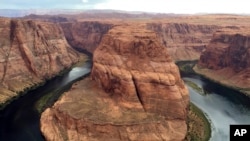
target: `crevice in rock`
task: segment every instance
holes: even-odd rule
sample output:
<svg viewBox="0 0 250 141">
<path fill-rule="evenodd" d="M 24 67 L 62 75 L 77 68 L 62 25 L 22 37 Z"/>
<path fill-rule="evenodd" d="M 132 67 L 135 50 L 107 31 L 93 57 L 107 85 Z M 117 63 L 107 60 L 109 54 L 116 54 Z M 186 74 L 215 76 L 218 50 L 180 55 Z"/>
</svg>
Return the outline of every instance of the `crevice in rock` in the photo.
<svg viewBox="0 0 250 141">
<path fill-rule="evenodd" d="M 136 81 L 134 77 L 132 75 L 132 81 L 134 85 L 136 93 L 137 96 L 139 101 L 141 104 L 144 111 L 146 111 L 144 107 L 144 102 L 143 104 L 142 97 L 140 95 L 138 88 L 136 84 Z"/>
<path fill-rule="evenodd" d="M 18 44 L 18 48 L 24 61 L 27 68 L 31 73 L 37 76 L 39 75 L 36 73 L 35 68 L 31 65 L 33 65 L 32 62 L 32 60 L 27 53 L 25 49 L 25 45 L 24 47 L 23 41 L 21 37 L 22 34 L 20 32 L 22 31 L 19 31 L 16 27 L 16 33 L 15 31 L 16 37 L 15 35 L 16 39 L 16 40 Z"/>
<path fill-rule="evenodd" d="M 5 56 L 4 55 L 5 60 L 4 65 L 4 71 L 1 82 L 2 82 L 6 79 L 5 78 L 7 71 L 9 60 L 9 58 L 13 44 L 15 37 L 16 26 L 17 26 L 15 22 L 16 21 L 11 20 L 10 27 L 10 48 L 8 50 L 4 50 L 2 47 L 2 50 L 1 50 Z"/>
</svg>

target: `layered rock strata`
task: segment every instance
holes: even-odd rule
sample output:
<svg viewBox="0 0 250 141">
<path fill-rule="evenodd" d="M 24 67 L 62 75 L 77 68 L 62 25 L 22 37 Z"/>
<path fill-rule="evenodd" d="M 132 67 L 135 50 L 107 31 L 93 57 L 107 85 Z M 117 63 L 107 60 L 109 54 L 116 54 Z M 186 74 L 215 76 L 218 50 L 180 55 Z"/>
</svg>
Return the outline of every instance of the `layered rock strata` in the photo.
<svg viewBox="0 0 250 141">
<path fill-rule="evenodd" d="M 178 68 L 173 62 L 166 48 L 162 46 L 154 32 L 147 30 L 145 26 L 135 25 L 121 25 L 113 28 L 104 35 L 100 44 L 94 53 L 93 62 L 93 66 L 91 74 L 91 78 L 87 78 L 74 84 L 70 91 L 65 94 L 53 107 L 48 109 L 42 114 L 41 121 L 41 129 L 43 134 L 47 140 L 77 140 L 81 141 L 102 140 L 129 140 L 135 141 L 139 140 L 150 141 L 164 140 L 169 141 L 177 141 L 184 140 L 187 130 L 186 120 L 187 116 L 187 108 L 189 100 L 188 92 L 180 76 Z"/>
<path fill-rule="evenodd" d="M 0 21 L 0 79 L 0 103 L 3 103 L 8 100 L 15 96 L 26 89 L 38 84 L 56 75 L 61 71 L 70 67 L 74 63 L 78 61 L 78 54 L 73 50 L 67 42 L 60 27 L 56 24 L 43 22 L 37 22 L 21 20 L 13 20 L 2 18 Z"/>
<path fill-rule="evenodd" d="M 172 58 L 177 61 L 192 60 L 198 60 L 202 51 L 206 48 L 205 47 L 209 42 L 212 36 L 215 31 L 220 29 L 224 27 L 222 26 L 211 25 L 201 24 L 177 23 L 163 23 L 157 22 L 159 23 L 149 23 L 147 24 L 147 28 L 156 32 L 158 37 L 160 40 L 161 44 L 168 48 L 168 51 Z"/>
<path fill-rule="evenodd" d="M 184 106 L 188 97 L 186 89 L 182 80 L 180 77 L 179 71 L 169 55 L 167 49 L 160 44 L 155 33 L 142 27 L 133 26 L 121 27 L 116 28 L 105 35 L 100 45 L 94 53 L 94 63 L 91 76 L 104 90 L 120 98 L 121 101 L 130 102 L 133 107 L 137 107 L 136 104 L 142 105 L 145 111 L 155 111 L 166 116 L 173 117 L 177 116 L 178 118 L 185 117 L 186 114 Z M 156 107 L 155 103 L 160 104 L 162 108 Z M 178 108 L 169 108 L 169 106 L 178 107 Z M 181 111 L 176 111 L 178 109 Z"/>
<path fill-rule="evenodd" d="M 214 35 L 211 41 L 208 45 L 206 51 L 202 53 L 199 61 L 197 66 L 195 67 L 195 71 L 208 77 L 218 82 L 238 89 L 249 94 L 250 94 L 250 63 L 249 59 L 250 55 L 250 45 L 249 41 L 250 35 L 249 29 L 243 29 L 239 31 L 229 30 L 217 32 Z"/>
</svg>

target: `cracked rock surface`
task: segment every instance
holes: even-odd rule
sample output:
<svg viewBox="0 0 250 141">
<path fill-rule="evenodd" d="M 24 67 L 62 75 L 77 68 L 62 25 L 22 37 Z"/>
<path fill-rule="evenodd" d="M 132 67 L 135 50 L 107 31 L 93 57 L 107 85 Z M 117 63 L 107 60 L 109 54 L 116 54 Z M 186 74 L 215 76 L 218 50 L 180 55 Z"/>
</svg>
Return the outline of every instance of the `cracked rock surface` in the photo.
<svg viewBox="0 0 250 141">
<path fill-rule="evenodd" d="M 131 25 L 125 24 L 113 27 L 108 33 L 104 35 L 100 44 L 94 52 L 91 76 L 74 84 L 70 91 L 66 92 L 64 96 L 51 108 L 47 109 L 42 115 L 41 120 L 41 130 L 47 140 L 95 141 L 100 140 L 123 140 L 134 141 L 141 140 L 145 141 L 172 140 L 179 141 L 184 140 L 187 130 L 186 120 L 187 116 L 187 108 L 189 100 L 188 92 L 180 76 L 178 68 L 173 62 L 168 53 L 167 49 L 160 44 L 154 32 L 146 29 L 145 25 Z"/>
<path fill-rule="evenodd" d="M 26 89 L 43 82 L 48 79 L 56 75 L 60 72 L 70 67 L 79 60 L 79 56 L 70 46 L 67 42 L 61 29 L 57 24 L 44 22 L 38 22 L 26 20 L 18 20 L 14 19 L 0 18 L 0 84 L 0 103 L 4 103 L 15 96 L 20 92 L 25 91 Z"/>
</svg>

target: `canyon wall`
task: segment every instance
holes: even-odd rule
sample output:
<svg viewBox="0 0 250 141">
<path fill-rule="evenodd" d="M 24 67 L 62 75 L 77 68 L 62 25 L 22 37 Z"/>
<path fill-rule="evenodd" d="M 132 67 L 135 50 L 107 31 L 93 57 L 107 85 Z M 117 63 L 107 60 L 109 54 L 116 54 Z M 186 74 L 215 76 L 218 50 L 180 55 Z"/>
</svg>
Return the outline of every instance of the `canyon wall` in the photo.
<svg viewBox="0 0 250 141">
<path fill-rule="evenodd" d="M 147 28 L 156 32 L 158 37 L 160 40 L 161 44 L 168 48 L 168 51 L 172 58 L 177 61 L 186 60 L 198 60 L 202 51 L 206 48 L 205 47 L 209 42 L 212 36 L 215 31 L 222 28 L 222 26 L 210 25 L 204 24 L 200 24 L 180 23 L 182 22 L 176 23 L 163 23 L 159 22 L 157 23 L 149 23 L 147 24 Z"/>
<path fill-rule="evenodd" d="M 107 22 L 89 21 L 84 21 L 82 22 L 76 22 L 60 23 L 61 26 L 64 32 L 66 38 L 70 45 L 74 48 L 78 50 L 85 50 L 91 53 L 94 51 L 101 41 L 103 35 L 108 32 L 108 30 L 112 28 L 113 24 L 111 24 Z"/>
<path fill-rule="evenodd" d="M 217 30 L 223 28 L 223 26 L 219 26 L 203 24 L 198 24 L 180 23 L 182 22 L 177 23 L 173 23 L 169 22 L 165 23 L 159 22 L 153 23 L 143 22 L 147 24 L 147 28 L 157 33 L 157 37 L 158 37 L 162 45 L 168 48 L 169 53 L 175 61 L 188 60 L 198 60 L 201 52 L 205 49 L 206 44 L 208 44 L 211 38 L 213 33 Z M 72 47 L 78 50 L 85 50 L 92 53 L 100 43 L 103 36 L 105 34 L 113 27 L 119 25 L 120 23 L 116 21 L 111 22 L 105 21 L 101 22 L 101 21 L 81 21 L 79 22 L 64 22 L 60 24 L 63 29 L 65 36 L 69 43 Z"/>
<path fill-rule="evenodd" d="M 189 99 L 188 91 L 183 82 L 180 76 L 178 68 L 174 63 L 169 55 L 166 47 L 162 46 L 154 32 L 146 29 L 145 25 L 140 25 L 122 25 L 116 26 L 110 30 L 104 36 L 100 44 L 94 52 L 93 61 L 93 66 L 90 79 L 89 77 L 76 83 L 72 86 L 71 90 L 65 93 L 60 100 L 55 103 L 53 107 L 47 109 L 42 113 L 41 120 L 41 131 L 47 140 L 76 140 L 80 141 L 101 140 L 113 140 L 136 141 L 138 140 L 151 141 L 163 140 L 170 141 L 174 140 L 179 141 L 184 140 L 187 132 L 187 127 L 186 122 Z"/>
<path fill-rule="evenodd" d="M 244 28 L 240 30 L 228 30 L 217 32 L 213 35 L 212 41 L 208 44 L 206 51 L 202 53 L 199 61 L 197 66 L 195 67 L 195 71 L 208 77 L 218 82 L 237 89 L 244 92 L 249 94 L 250 88 L 250 63 L 249 59 L 250 55 L 250 45 L 249 40 L 250 34 L 249 29 Z"/>
<path fill-rule="evenodd" d="M 78 61 L 78 54 L 70 46 L 67 42 L 64 36 L 62 29 L 58 25 L 53 23 L 39 22 L 28 21 L 24 20 L 20 20 L 1 18 L 0 21 L 0 88 L 0 103 L 3 103 L 8 100 L 17 95 L 18 93 L 45 81 L 45 80 L 50 78 L 56 75 L 61 71 L 67 68 L 71 67 L 72 64 Z"/>
</svg>

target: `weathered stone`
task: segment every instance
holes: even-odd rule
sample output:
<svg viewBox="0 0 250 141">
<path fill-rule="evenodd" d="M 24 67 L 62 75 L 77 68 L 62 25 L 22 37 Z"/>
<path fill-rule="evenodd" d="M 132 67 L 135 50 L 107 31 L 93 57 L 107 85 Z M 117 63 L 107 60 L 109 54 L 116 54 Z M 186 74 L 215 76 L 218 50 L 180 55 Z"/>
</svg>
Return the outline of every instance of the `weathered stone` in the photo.
<svg viewBox="0 0 250 141">
<path fill-rule="evenodd" d="M 56 75 L 61 71 L 70 67 L 74 63 L 78 61 L 78 55 L 69 45 L 65 39 L 64 35 L 61 29 L 58 25 L 51 23 L 20 20 L 13 20 L 2 18 L 0 20 L 0 85 L 0 89 L 1 94 L 0 103 L 10 99 L 14 96 L 19 92 L 23 91 L 28 88 L 40 83 Z"/>
<path fill-rule="evenodd" d="M 61 26 L 64 32 L 66 38 L 70 45 L 74 48 L 78 50 L 85 50 L 91 53 L 94 51 L 101 41 L 102 38 L 104 34 L 108 32 L 108 30 L 112 28 L 113 24 L 107 22 L 89 21 L 84 21 L 82 22 L 72 22 L 60 23 Z"/>
<path fill-rule="evenodd" d="M 244 89 L 249 92 L 250 84 L 250 59 L 249 61 L 250 53 L 250 46 L 249 41 L 250 35 L 249 29 L 244 28 L 241 30 L 228 30 L 217 32 L 214 35 L 211 41 L 208 45 L 206 51 L 202 53 L 198 64 L 195 68 L 196 72 L 200 73 L 220 83 L 227 85 L 231 87 L 240 88 L 244 91 Z"/>
<path fill-rule="evenodd" d="M 147 24 L 147 28 L 152 30 L 156 32 L 159 39 L 162 45 L 168 48 L 168 51 L 172 58 L 177 61 L 186 60 L 198 60 L 202 51 L 206 48 L 205 47 L 209 42 L 212 36 L 215 31 L 223 28 L 223 26 L 221 25 L 213 25 L 204 23 L 199 24 L 185 23 L 185 21 L 179 21 L 181 22 L 171 23 L 172 22 L 164 23 L 149 23 Z"/>
<path fill-rule="evenodd" d="M 137 140 L 152 141 L 162 140 L 171 141 L 175 140 L 178 141 L 184 140 L 187 130 L 186 120 L 187 116 L 187 108 L 189 100 L 188 91 L 180 77 L 179 71 L 169 55 L 166 48 L 161 45 L 157 38 L 155 33 L 146 29 L 143 25 L 120 25 L 111 29 L 108 33 L 104 35 L 100 44 L 94 52 L 93 61 L 93 66 L 91 74 L 91 78 L 87 78 L 74 84 L 70 91 L 65 94 L 53 107 L 48 109 L 42 114 L 41 121 L 41 130 L 47 140 L 72 140 L 77 141 L 118 140 L 122 140 L 139 141 Z"/>
</svg>

